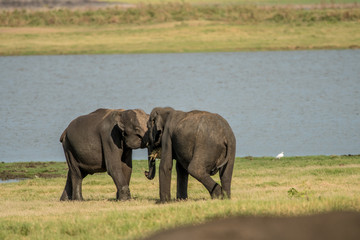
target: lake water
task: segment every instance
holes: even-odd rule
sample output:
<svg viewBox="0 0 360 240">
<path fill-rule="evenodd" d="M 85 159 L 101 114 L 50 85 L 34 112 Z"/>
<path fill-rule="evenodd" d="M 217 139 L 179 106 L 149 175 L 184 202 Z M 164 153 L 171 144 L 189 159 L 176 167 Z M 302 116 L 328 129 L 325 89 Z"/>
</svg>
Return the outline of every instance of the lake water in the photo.
<svg viewBox="0 0 360 240">
<path fill-rule="evenodd" d="M 286 156 L 309 155 L 360 154 L 360 50 L 327 50 L 325 51 L 280 51 L 258 52 L 218 53 L 106 55 L 44 56 L 30 56 L 0 57 L 0 133 L 0 161 L 8 162 L 23 161 L 66 161 L 58 138 L 72 119 L 101 107 L 110 108 L 141 108 L 149 113 L 155 106 L 169 106 L 181 110 L 199 109 L 218 113 L 228 120 L 236 136 L 237 142 L 237 156 L 274 156 L 283 150 Z M 139 159 L 146 159 L 146 150 L 136 150 L 134 158 Z"/>
</svg>

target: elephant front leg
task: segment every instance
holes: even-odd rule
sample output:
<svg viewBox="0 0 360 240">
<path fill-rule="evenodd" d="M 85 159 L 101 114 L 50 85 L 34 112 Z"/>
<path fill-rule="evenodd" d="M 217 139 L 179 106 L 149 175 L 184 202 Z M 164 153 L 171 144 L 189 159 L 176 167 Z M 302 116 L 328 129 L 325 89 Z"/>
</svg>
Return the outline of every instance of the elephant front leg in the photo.
<svg viewBox="0 0 360 240">
<path fill-rule="evenodd" d="M 121 169 L 123 174 L 122 175 L 125 181 L 126 186 L 121 186 L 121 189 L 118 189 L 117 196 L 117 200 L 127 200 L 131 199 L 131 195 L 129 187 L 131 177 L 132 169 L 132 149 L 127 149 L 123 151 L 122 158 Z M 121 182 L 122 180 L 118 181 Z"/>
<path fill-rule="evenodd" d="M 130 181 L 132 172 L 132 149 L 125 149 L 123 152 L 121 160 L 122 161 L 122 165 L 121 167 L 123 174 L 124 177 L 127 185 L 129 186 L 130 185 Z"/>
<path fill-rule="evenodd" d="M 126 172 L 126 176 L 125 178 L 123 166 L 125 167 L 129 160 L 131 161 L 131 156 L 132 158 L 131 152 L 124 151 L 116 146 L 111 142 L 110 143 L 105 141 L 103 144 L 104 159 L 106 167 L 107 172 L 112 178 L 115 184 L 117 189 L 116 198 L 118 200 L 127 200 L 131 199 L 130 189 L 128 184 L 129 184 L 131 173 L 131 164 Z M 106 136 L 103 138 L 106 139 Z"/>
<path fill-rule="evenodd" d="M 177 177 L 177 199 L 180 200 L 184 200 L 188 198 L 187 192 L 188 186 L 188 176 L 189 174 L 187 170 L 177 161 L 176 163 Z"/>
<path fill-rule="evenodd" d="M 117 188 L 116 199 L 122 201 L 131 199 L 131 197 L 130 190 L 121 168 L 121 164 L 120 163 L 118 167 L 110 167 L 112 168 L 108 169 L 108 173 L 112 178 Z"/>
<path fill-rule="evenodd" d="M 118 201 L 125 201 L 131 199 L 131 196 L 129 186 L 124 186 L 117 190 L 117 192 L 116 197 Z"/>
<path fill-rule="evenodd" d="M 169 138 L 164 141 L 164 138 L 162 141 L 162 148 L 161 159 L 159 169 L 159 174 L 160 196 L 160 200 L 161 202 L 165 202 L 170 201 L 171 197 L 171 192 L 170 194 L 171 186 L 171 176 L 173 163 L 171 147 L 172 147 L 171 142 Z"/>
<path fill-rule="evenodd" d="M 129 179 L 126 179 L 124 175 L 123 168 L 123 162 L 119 161 L 118 162 L 116 158 L 112 158 L 107 160 L 107 171 L 108 173 L 112 178 L 115 184 L 117 189 L 116 198 L 118 200 L 127 200 L 131 199 L 131 196 L 129 187 L 128 182 L 130 179 L 130 173 L 129 175 Z"/>
</svg>

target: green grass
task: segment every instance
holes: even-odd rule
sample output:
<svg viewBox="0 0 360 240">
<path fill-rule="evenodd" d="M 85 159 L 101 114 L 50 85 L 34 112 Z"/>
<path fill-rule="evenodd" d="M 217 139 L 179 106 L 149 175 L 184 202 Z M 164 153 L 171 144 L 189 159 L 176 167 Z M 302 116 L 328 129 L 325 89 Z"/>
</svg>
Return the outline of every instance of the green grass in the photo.
<svg viewBox="0 0 360 240">
<path fill-rule="evenodd" d="M 145 53 L 191 52 L 282 50 L 309 49 L 337 49 L 360 48 L 360 33 L 358 29 L 360 18 L 360 8 L 340 9 L 300 9 L 262 8 L 253 6 L 233 5 L 216 6 L 212 5 L 169 4 L 158 5 L 142 5 L 138 7 L 125 10 L 117 8 L 113 8 L 94 10 L 46 10 L 32 11 L 20 10 L 0 12 L 0 55 L 86 54 Z"/>
<path fill-rule="evenodd" d="M 54 163 L 37 168 L 39 172 L 45 173 L 56 168 L 62 177 L 52 178 L 39 177 L 15 183 L 0 184 L 0 239 L 17 239 L 21 238 L 34 239 L 68 239 L 74 237 L 78 239 L 96 239 L 100 238 L 117 239 L 138 239 L 161 229 L 166 229 L 183 225 L 201 223 L 216 217 L 224 217 L 238 215 L 254 215 L 289 216 L 309 214 L 339 210 L 347 210 L 360 211 L 360 156 L 308 156 L 304 157 L 285 157 L 280 160 L 275 160 L 271 157 L 257 158 L 253 157 L 237 158 L 233 175 L 232 190 L 232 200 L 211 200 L 209 194 L 202 185 L 193 178 L 189 179 L 189 200 L 180 202 L 174 201 L 167 204 L 157 204 L 158 196 L 158 176 L 152 181 L 147 180 L 144 175 L 147 165 L 147 161 L 134 161 L 133 174 L 130 186 L 133 200 L 124 202 L 115 202 L 115 194 L 116 188 L 111 179 L 106 173 L 89 176 L 84 179 L 83 190 L 84 202 L 58 202 L 66 180 L 66 163 Z M 176 197 L 176 174 L 174 169 L 172 177 L 172 198 Z M 10 170 L 15 168 L 15 164 L 2 163 L 2 168 L 8 166 Z M 26 164 L 16 166 L 16 170 L 26 170 Z M 217 174 L 214 179 L 219 182 Z"/>
<path fill-rule="evenodd" d="M 352 3 L 359 2 L 359 0 L 127 0 L 125 1 L 121 0 L 102 0 L 100 1 L 109 2 L 119 2 L 124 3 L 124 2 L 132 4 L 139 4 L 143 3 L 148 4 L 162 4 L 171 2 L 172 3 L 183 3 L 202 4 L 206 3 L 207 4 L 322 4 L 329 3 L 327 4 L 338 3 Z"/>
<path fill-rule="evenodd" d="M 266 22 L 272 22 L 286 24 L 291 23 L 295 24 L 321 22 L 332 23 L 346 21 L 360 21 L 360 8 L 338 9 L 329 9 L 325 8 L 317 9 L 270 8 L 264 8 L 246 5 L 224 5 L 220 6 L 212 5 L 193 5 L 185 3 L 169 3 L 158 5 L 141 5 L 135 8 L 123 9 L 118 7 L 94 10 L 73 10 L 67 9 L 45 10 L 29 11 L 25 10 L 3 11 L 0 12 L 0 26 L 9 27 L 34 26 L 56 26 L 79 25 L 101 25 L 114 24 L 118 25 L 131 24 L 147 24 L 170 22 L 193 21 L 219 21 L 229 24 L 244 24 L 249 23 L 254 24 Z"/>
<path fill-rule="evenodd" d="M 360 26 L 357 22 L 343 22 L 330 24 L 316 23 L 308 25 L 302 25 L 267 23 L 242 25 L 231 25 L 206 21 L 188 21 L 190 22 L 154 24 L 149 26 L 97 26 L 47 27 L 0 28 L 0 55 L 82 54 L 143 53 L 188 52 L 241 51 L 276 50 L 317 49 L 333 49 L 360 48 L 360 31 L 355 30 Z"/>
</svg>

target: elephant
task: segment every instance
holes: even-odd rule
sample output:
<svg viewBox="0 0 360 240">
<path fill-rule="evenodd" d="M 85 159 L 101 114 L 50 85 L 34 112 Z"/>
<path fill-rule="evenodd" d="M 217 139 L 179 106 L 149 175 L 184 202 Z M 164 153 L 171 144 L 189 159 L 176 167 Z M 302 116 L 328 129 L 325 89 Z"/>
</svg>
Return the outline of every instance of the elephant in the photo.
<svg viewBox="0 0 360 240">
<path fill-rule="evenodd" d="M 60 138 L 64 151 L 68 167 L 69 168 L 65 188 L 59 201 L 74 200 L 83 200 L 82 191 L 82 181 L 87 175 L 105 171 L 112 177 L 117 189 L 116 200 L 127 200 L 131 198 L 129 186 L 132 169 L 132 149 L 145 148 L 148 142 L 148 137 L 147 123 L 149 115 L 140 109 L 129 110 L 117 109 L 99 109 L 87 115 L 80 116 L 72 121 L 64 131 Z"/>
<path fill-rule="evenodd" d="M 176 160 L 177 182 L 177 199 L 187 199 L 188 177 L 189 174 L 202 183 L 209 192 L 212 198 L 231 198 L 231 183 L 234 164 L 235 160 L 236 140 L 233 132 L 227 121 L 220 115 L 204 111 L 200 111 L 196 110 L 188 112 L 178 111 L 170 107 L 161 108 L 157 107 L 152 110 L 149 120 L 147 124 L 149 133 L 149 141 L 148 152 L 152 152 L 161 147 L 161 157 L 159 169 L 160 202 L 166 202 L 170 200 L 171 173 L 174 159 Z M 155 159 L 148 156 L 149 171 L 145 171 L 145 176 L 150 180 L 154 178 L 155 174 Z M 210 177 L 219 172 L 221 182 L 221 186 Z"/>
</svg>

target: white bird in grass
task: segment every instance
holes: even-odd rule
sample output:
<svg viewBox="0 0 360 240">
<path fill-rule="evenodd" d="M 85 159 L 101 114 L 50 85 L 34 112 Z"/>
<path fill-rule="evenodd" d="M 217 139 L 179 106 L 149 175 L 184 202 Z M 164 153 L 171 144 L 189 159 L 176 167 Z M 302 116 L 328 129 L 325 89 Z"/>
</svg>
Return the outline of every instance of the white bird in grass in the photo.
<svg viewBox="0 0 360 240">
<path fill-rule="evenodd" d="M 284 152 L 279 153 L 276 157 L 276 159 L 280 159 L 280 158 L 284 157 Z"/>
</svg>

